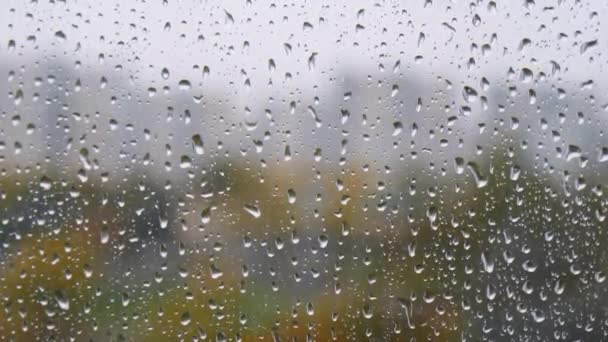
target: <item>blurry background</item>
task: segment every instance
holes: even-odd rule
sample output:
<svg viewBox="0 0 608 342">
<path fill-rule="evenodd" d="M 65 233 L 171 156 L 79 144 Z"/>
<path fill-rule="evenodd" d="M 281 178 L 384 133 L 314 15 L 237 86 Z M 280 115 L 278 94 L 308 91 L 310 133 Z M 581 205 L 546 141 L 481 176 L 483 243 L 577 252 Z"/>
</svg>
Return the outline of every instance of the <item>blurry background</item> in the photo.
<svg viewBox="0 0 608 342">
<path fill-rule="evenodd" d="M 505 341 L 608 340 L 606 273 L 608 269 L 607 195 L 603 192 L 608 178 L 607 24 L 608 4 L 598 1 L 379 1 L 319 2 L 211 1 L 8 1 L 0 12 L 0 136 L 0 334 L 2 340 L 114 341 L 239 340 Z"/>
</svg>

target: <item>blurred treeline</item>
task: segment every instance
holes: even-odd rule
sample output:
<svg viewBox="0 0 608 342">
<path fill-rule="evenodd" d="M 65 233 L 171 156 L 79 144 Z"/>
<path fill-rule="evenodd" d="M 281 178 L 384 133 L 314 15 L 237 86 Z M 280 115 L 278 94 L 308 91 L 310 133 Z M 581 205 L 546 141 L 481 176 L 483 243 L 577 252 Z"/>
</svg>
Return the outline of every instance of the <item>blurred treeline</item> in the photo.
<svg viewBox="0 0 608 342">
<path fill-rule="evenodd" d="M 592 136 L 605 127 L 591 107 L 587 124 L 579 125 L 580 114 L 562 108 L 587 108 L 575 97 L 557 100 L 548 87 L 535 90 L 547 113 L 536 113 L 525 96 L 509 96 L 508 85 L 497 84 L 488 96 L 489 106 L 474 118 L 461 113 L 442 115 L 432 103 L 415 110 L 418 98 L 428 98 L 433 91 L 422 86 L 415 96 L 406 92 L 424 81 L 413 79 L 400 86 L 400 101 L 413 104 L 401 114 L 374 100 L 388 90 L 362 89 L 355 105 L 333 103 L 314 109 L 326 126 L 316 129 L 305 105 L 288 115 L 271 109 L 275 122 L 234 118 L 219 90 L 201 105 L 173 92 L 151 100 L 123 100 L 128 105 L 112 104 L 113 94 L 132 87 L 118 82 L 104 90 L 68 90 L 75 80 L 98 79 L 100 75 L 80 75 L 64 64 L 46 67 L 55 80 L 41 88 L 39 103 L 28 97 L 34 90 L 24 89 L 25 99 L 3 103 L 3 152 L 0 179 L 0 290 L 3 308 L 0 312 L 0 335 L 7 340 L 115 340 L 164 341 L 201 339 L 284 340 L 412 340 L 546 340 L 556 338 L 598 340 L 606 339 L 606 291 L 603 283 L 607 265 L 604 185 L 607 173 L 597 154 L 603 146 L 584 138 L 571 142 L 569 136 Z M 339 98 L 358 84 L 356 72 L 345 72 L 351 79 L 325 92 Z M 372 112 L 366 118 L 377 121 L 378 130 L 368 134 L 359 113 Z M 201 134 L 205 152 L 197 151 L 191 136 Z M 492 104 L 511 97 L 508 111 Z M 292 139 L 276 137 L 289 125 Z M 345 109 L 352 115 L 346 123 L 340 121 Z M 32 123 L 33 134 L 22 133 Z M 186 128 L 175 129 L 176 120 Z"/>
</svg>

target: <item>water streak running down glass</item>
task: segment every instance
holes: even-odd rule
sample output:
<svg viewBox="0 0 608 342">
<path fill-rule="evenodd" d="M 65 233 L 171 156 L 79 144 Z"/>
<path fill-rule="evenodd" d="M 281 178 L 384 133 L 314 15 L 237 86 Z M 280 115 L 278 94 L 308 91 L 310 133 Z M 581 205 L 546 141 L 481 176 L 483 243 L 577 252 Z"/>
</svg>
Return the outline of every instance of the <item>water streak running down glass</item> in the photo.
<svg viewBox="0 0 608 342">
<path fill-rule="evenodd" d="M 451 1 L 179 1 L 6 0 L 0 7 L 0 221 L 0 341 L 608 341 L 608 93 L 608 2 L 591 0 Z"/>
</svg>

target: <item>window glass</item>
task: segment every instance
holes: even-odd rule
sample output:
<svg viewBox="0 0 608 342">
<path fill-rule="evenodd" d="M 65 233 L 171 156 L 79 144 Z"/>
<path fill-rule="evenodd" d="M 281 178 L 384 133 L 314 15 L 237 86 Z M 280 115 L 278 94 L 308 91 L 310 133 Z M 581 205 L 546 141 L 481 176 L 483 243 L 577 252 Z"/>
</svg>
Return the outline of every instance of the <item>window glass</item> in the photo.
<svg viewBox="0 0 608 342">
<path fill-rule="evenodd" d="M 495 1 L 220 1 L 141 1 L 7 0 L 0 8 L 0 250 L 0 340 L 15 341 L 544 341 L 602 341 L 608 339 L 608 251 L 607 196 L 608 168 L 607 25 L 608 5 L 602 1 L 555 0 Z"/>
</svg>

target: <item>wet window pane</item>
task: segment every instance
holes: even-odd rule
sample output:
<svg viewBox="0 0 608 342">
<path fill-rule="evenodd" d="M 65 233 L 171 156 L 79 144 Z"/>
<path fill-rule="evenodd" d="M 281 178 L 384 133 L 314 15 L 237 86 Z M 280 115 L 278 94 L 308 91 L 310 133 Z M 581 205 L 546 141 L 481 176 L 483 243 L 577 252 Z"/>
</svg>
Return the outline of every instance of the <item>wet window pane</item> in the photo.
<svg viewBox="0 0 608 342">
<path fill-rule="evenodd" d="M 608 208 L 608 96 L 606 4 L 602 1 L 347 1 L 101 1 L 7 1 L 0 11 L 0 238 L 0 339 L 10 341 L 368 341 L 607 341 Z"/>
</svg>

